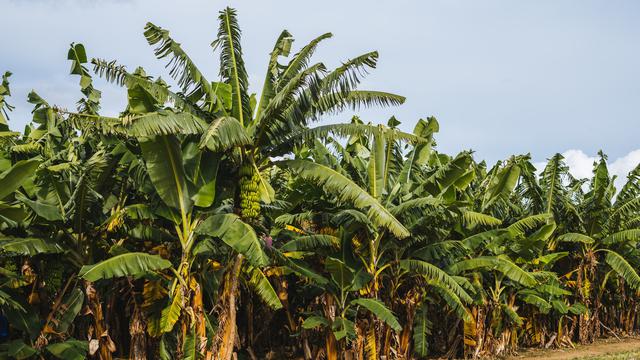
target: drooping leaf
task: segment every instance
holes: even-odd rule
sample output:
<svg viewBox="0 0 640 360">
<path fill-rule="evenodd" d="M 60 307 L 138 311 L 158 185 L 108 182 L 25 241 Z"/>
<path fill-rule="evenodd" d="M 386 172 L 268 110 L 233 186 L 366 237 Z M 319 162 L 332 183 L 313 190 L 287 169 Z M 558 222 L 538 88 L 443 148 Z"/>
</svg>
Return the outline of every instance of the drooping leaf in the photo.
<svg viewBox="0 0 640 360">
<path fill-rule="evenodd" d="M 570 242 L 575 243 L 577 242 L 582 243 L 587 245 L 592 244 L 596 241 L 592 238 L 590 236 L 578 233 L 568 233 L 560 236 L 556 239 L 560 242 Z"/>
<path fill-rule="evenodd" d="M 321 327 L 330 326 L 330 324 L 329 320 L 324 317 L 318 316 L 311 316 L 304 320 L 303 324 L 302 322 L 302 327 L 305 329 L 312 329 L 317 327 Z"/>
<path fill-rule="evenodd" d="M 381 302 L 379 300 L 367 298 L 359 298 L 351 301 L 351 305 L 355 305 L 364 307 L 371 312 L 378 318 L 386 323 L 392 328 L 397 331 L 400 331 L 402 328 L 400 324 L 394 314 Z"/>
<path fill-rule="evenodd" d="M 208 217 L 194 230 L 199 234 L 219 238 L 232 248 L 246 257 L 252 265 L 259 267 L 267 265 L 269 261 L 267 256 L 264 252 L 261 243 L 252 227 L 245 223 L 236 214 L 219 214 Z"/>
<path fill-rule="evenodd" d="M 159 109 L 162 104 L 160 104 L 160 100 L 156 98 L 153 94 L 148 91 L 142 86 L 139 84 L 135 84 L 127 89 L 127 95 L 129 108 L 129 112 L 133 114 L 154 114 L 155 111 Z"/>
<path fill-rule="evenodd" d="M 204 132 L 207 127 L 207 123 L 203 120 L 189 113 L 183 112 L 178 113 L 167 110 L 160 112 L 153 112 L 147 113 L 137 116 L 132 116 L 124 118 L 123 124 L 126 130 L 131 136 L 140 137 L 147 137 L 177 134 L 200 134 Z"/>
<path fill-rule="evenodd" d="M 618 244 L 619 243 L 628 242 L 637 243 L 640 239 L 640 229 L 629 229 L 614 233 L 608 236 L 602 240 L 602 243 L 606 245 Z"/>
<path fill-rule="evenodd" d="M 312 270 L 312 269 L 309 265 L 295 259 L 291 259 L 285 256 L 277 250 L 273 250 L 273 254 L 275 255 L 276 259 L 280 264 L 285 265 L 292 271 L 298 275 L 308 279 L 314 283 L 318 285 L 323 286 L 329 283 L 329 280 L 321 275 Z"/>
<path fill-rule="evenodd" d="M 589 312 L 588 308 L 583 304 L 581 303 L 576 302 L 570 306 L 568 310 L 573 314 L 576 315 L 585 314 Z"/>
<path fill-rule="evenodd" d="M 418 209 L 418 210 L 426 208 L 434 208 L 443 204 L 442 199 L 436 198 L 432 196 L 423 197 L 417 198 L 402 202 L 402 203 L 391 208 L 390 209 L 391 215 L 398 216 L 403 214 L 407 211 Z"/>
<path fill-rule="evenodd" d="M 563 315 L 568 313 L 569 311 L 569 306 L 563 301 L 555 299 L 553 299 L 552 301 L 551 299 L 551 304 L 554 310 Z"/>
<path fill-rule="evenodd" d="M 337 237 L 330 235 L 318 234 L 309 235 L 301 236 L 284 244 L 281 248 L 282 251 L 297 251 L 314 250 L 320 248 L 329 248 L 333 247 L 335 248 L 339 247 L 340 241 Z"/>
<path fill-rule="evenodd" d="M 275 310 L 282 308 L 282 304 L 276 292 L 262 270 L 257 268 L 251 267 L 248 271 L 250 276 L 249 280 L 249 284 L 265 303 Z"/>
<path fill-rule="evenodd" d="M 544 214 L 532 215 L 521 219 L 512 224 L 507 228 L 510 233 L 514 236 L 520 234 L 524 234 L 526 231 L 534 229 L 539 226 L 553 219 L 553 215 L 546 213 Z"/>
<path fill-rule="evenodd" d="M 413 339 L 414 351 L 417 355 L 422 357 L 427 356 L 428 352 L 428 339 L 431 334 L 431 324 L 428 318 L 427 304 L 423 302 L 416 311 L 414 319 L 413 328 Z"/>
<path fill-rule="evenodd" d="M 530 274 L 509 260 L 500 257 L 490 256 L 481 256 L 471 259 L 469 259 L 458 262 L 449 267 L 449 271 L 455 274 L 465 271 L 483 268 L 495 270 L 500 272 L 512 280 L 522 284 L 523 285 L 531 287 L 535 286 L 537 283 L 536 279 Z"/>
<path fill-rule="evenodd" d="M 7 170 L 0 174 L 0 200 L 5 198 L 16 190 L 33 175 L 35 171 L 40 164 L 40 161 L 36 159 L 30 159 L 28 160 L 23 160 L 19 161 Z"/>
<path fill-rule="evenodd" d="M 571 295 L 571 292 L 562 288 L 558 286 L 548 284 L 544 284 L 536 287 L 536 290 L 542 293 L 543 293 L 556 296 L 566 296 Z"/>
<path fill-rule="evenodd" d="M 502 224 L 501 220 L 489 215 L 472 211 L 466 210 L 462 212 L 462 218 L 464 222 L 467 226 L 474 226 L 479 225 L 492 226 L 496 226 Z"/>
<path fill-rule="evenodd" d="M 380 140 L 385 140 L 380 142 L 381 146 L 385 142 L 403 141 L 407 143 L 416 144 L 423 144 L 429 141 L 417 135 L 404 132 L 389 128 L 383 125 L 377 125 L 353 123 L 340 123 L 336 124 L 323 125 L 308 129 L 304 129 L 290 137 L 289 141 L 297 144 L 306 141 L 318 138 L 325 138 L 331 135 L 340 137 L 363 136 L 378 136 Z"/>
<path fill-rule="evenodd" d="M 27 215 L 22 206 L 18 205 L 11 205 L 4 203 L 0 201 L 0 220 L 8 226 L 13 227 L 24 221 Z"/>
<path fill-rule="evenodd" d="M 457 317 L 467 322 L 471 321 L 471 316 L 468 310 L 463 303 L 459 296 L 448 287 L 444 285 L 444 284 L 434 280 L 428 282 L 444 301 L 453 311 Z"/>
<path fill-rule="evenodd" d="M 51 221 L 55 221 L 62 220 L 62 215 L 60 209 L 60 207 L 53 205 L 40 201 L 35 201 L 28 198 L 20 193 L 16 193 L 16 199 L 20 201 L 26 205 L 32 210 L 39 216 L 46 220 Z"/>
<path fill-rule="evenodd" d="M 543 241 L 547 241 L 553 234 L 557 228 L 556 222 L 552 222 L 552 223 L 544 225 L 528 237 L 528 240 L 537 241 L 541 240 Z"/>
<path fill-rule="evenodd" d="M 373 197 L 348 178 L 334 170 L 322 165 L 303 160 L 286 160 L 278 162 L 281 166 L 293 170 L 303 178 L 317 183 L 336 196 L 338 200 L 353 204 L 356 208 L 366 211 L 369 217 L 375 225 L 384 227 L 396 236 L 402 238 L 409 236 L 409 231 L 381 204 Z"/>
<path fill-rule="evenodd" d="M 238 120 L 230 116 L 225 116 L 217 119 L 212 122 L 211 123 L 202 136 L 200 143 L 200 147 L 206 147 L 212 151 L 222 151 L 236 147 L 243 146 L 251 144 L 251 140 Z"/>
<path fill-rule="evenodd" d="M 506 304 L 502 304 L 502 310 L 509 320 L 518 326 L 522 326 L 523 322 L 522 318 L 518 315 L 514 308 Z"/>
<path fill-rule="evenodd" d="M 134 252 L 115 256 L 98 263 L 91 265 L 86 265 L 81 268 L 78 276 L 88 281 L 94 281 L 116 277 L 133 276 L 141 275 L 148 272 L 166 269 L 172 266 L 171 262 L 158 256 L 145 253 Z"/>
<path fill-rule="evenodd" d="M 472 300 L 465 290 L 449 275 L 447 273 L 436 266 L 427 262 L 419 260 L 407 259 L 399 262 L 401 268 L 421 275 L 426 277 L 427 279 L 436 281 L 447 287 L 455 294 L 469 304 Z"/>
<path fill-rule="evenodd" d="M 605 259 L 606 263 L 621 277 L 634 289 L 640 289 L 640 277 L 633 266 L 621 255 L 615 251 L 604 249 L 599 250 L 606 252 Z"/>
<path fill-rule="evenodd" d="M 208 207 L 212 205 L 214 201 L 215 197 L 215 192 L 216 180 L 211 181 L 211 182 L 204 184 L 192 198 L 196 206 L 201 207 Z"/>
<path fill-rule="evenodd" d="M 544 255 L 532 260 L 533 265 L 534 264 L 543 264 L 548 265 L 552 264 L 560 259 L 564 258 L 564 257 L 568 256 L 569 252 L 554 252 L 556 253 L 552 253 Z"/>
<path fill-rule="evenodd" d="M 459 181 L 467 174 L 472 163 L 471 152 L 462 152 L 453 159 L 440 166 L 434 173 L 415 190 L 418 193 L 425 191 L 436 197 L 446 193 L 450 189 Z"/>
<path fill-rule="evenodd" d="M 159 333 L 167 333 L 172 331 L 174 326 L 179 319 L 182 311 L 182 295 L 181 291 L 176 291 L 174 295 L 170 301 L 169 305 L 164 308 L 161 313 L 158 329 Z M 150 334 L 154 335 L 153 332 L 150 331 Z"/>
<path fill-rule="evenodd" d="M 466 238 L 461 241 L 469 250 L 474 250 L 489 243 L 505 236 L 509 233 L 506 229 L 495 229 L 473 235 Z"/>
<path fill-rule="evenodd" d="M 26 312 L 26 311 L 19 301 L 14 300 L 11 295 L 1 290 L 0 291 L 0 305 L 3 307 L 9 307 L 13 309 L 13 310 L 20 311 L 24 313 Z"/>
<path fill-rule="evenodd" d="M 40 254 L 61 253 L 65 251 L 60 245 L 40 238 L 8 238 L 0 238 L 0 249 L 4 250 L 4 251 L 21 255 L 34 256 Z"/>
<path fill-rule="evenodd" d="M 551 310 L 552 306 L 551 304 L 541 297 L 531 293 L 527 293 L 521 297 L 523 301 L 529 304 L 536 306 L 541 312 L 541 313 L 546 314 Z"/>
</svg>

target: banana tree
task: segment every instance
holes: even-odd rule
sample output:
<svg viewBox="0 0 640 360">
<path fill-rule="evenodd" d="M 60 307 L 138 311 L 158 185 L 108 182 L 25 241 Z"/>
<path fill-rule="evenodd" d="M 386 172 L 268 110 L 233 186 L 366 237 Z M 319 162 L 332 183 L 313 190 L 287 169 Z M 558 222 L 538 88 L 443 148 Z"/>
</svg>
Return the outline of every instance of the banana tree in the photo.
<svg viewBox="0 0 640 360">
<path fill-rule="evenodd" d="M 323 300 L 320 308 L 316 309 L 304 320 L 301 327 L 307 330 L 318 328 L 325 329 L 325 350 L 327 359 L 335 359 L 346 357 L 345 353 L 350 353 L 354 356 L 360 358 L 366 354 L 367 358 L 377 358 L 375 327 L 371 316 L 367 317 L 358 316 L 359 309 L 363 309 L 396 331 L 401 331 L 401 326 L 394 314 L 381 301 L 374 298 L 363 298 L 359 296 L 361 290 L 371 281 L 371 276 L 361 264 L 345 257 L 346 251 L 332 251 L 323 259 L 324 271 L 329 275 L 329 279 L 317 275 L 311 278 L 315 287 L 322 291 Z M 348 246 L 351 241 L 351 234 L 343 229 L 332 240 L 330 236 L 316 235 L 307 235 L 291 241 L 284 245 L 284 249 L 289 249 L 289 254 L 293 251 L 299 252 L 313 249 L 309 246 L 313 240 L 324 241 L 328 236 L 334 245 Z M 299 271 L 297 267 L 293 267 L 293 271 Z M 350 348 L 346 346 L 354 342 Z"/>
<path fill-rule="evenodd" d="M 371 52 L 347 61 L 335 70 L 327 71 L 322 63 L 310 64 L 310 59 L 320 42 L 332 36 L 324 33 L 306 45 L 285 64 L 279 62 L 281 58 L 289 56 L 293 37 L 285 30 L 278 38 L 270 58 L 259 101 L 248 93 L 249 82 L 242 55 L 240 32 L 235 11 L 228 8 L 220 12 L 218 36 L 211 45 L 220 53 L 220 82 L 210 82 L 167 31 L 149 22 L 145 28 L 145 36 L 150 45 L 155 46 L 156 57 L 169 59 L 170 74 L 177 82 L 180 91 L 174 94 L 162 81 L 152 81 L 141 69 L 131 74 L 113 62 L 93 60 L 96 72 L 128 88 L 153 94 L 160 104 L 169 101 L 174 112 L 192 116 L 190 120 L 165 118 L 153 119 L 155 129 L 165 133 L 175 132 L 179 127 L 181 132 L 200 135 L 199 148 L 228 154 L 223 160 L 235 179 L 228 182 L 238 187 L 234 196 L 234 206 L 245 221 L 258 226 L 260 215 L 260 202 L 267 204 L 274 200 L 274 193 L 264 173 L 269 167 L 271 157 L 286 154 L 299 140 L 299 133 L 304 130 L 309 122 L 317 119 L 324 114 L 338 112 L 350 107 L 401 104 L 405 98 L 384 92 L 355 90 L 366 69 L 375 67 L 378 52 Z M 237 289 L 236 276 L 226 276 L 233 283 L 225 286 L 225 304 L 232 303 L 236 293 L 226 290 Z M 227 345 L 218 346 L 221 358 L 228 359 L 231 355 L 229 348 L 234 338 L 216 336 Z M 219 320 L 223 327 L 219 333 L 233 335 L 236 320 L 224 318 Z M 151 118 L 134 117 L 129 120 L 101 119 L 105 123 L 129 123 L 133 126 L 143 120 L 151 125 Z M 230 269 L 241 268 L 242 257 L 237 257 Z M 231 309 L 226 305 L 225 314 L 232 314 Z"/>
<path fill-rule="evenodd" d="M 448 271 L 456 275 L 466 273 L 470 276 L 469 280 L 477 289 L 471 316 L 465 325 L 465 343 L 471 356 L 475 357 L 493 354 L 509 353 L 518 346 L 518 330 L 523 324 L 523 319 L 518 313 L 519 301 L 539 306 L 543 303 L 534 288 L 541 284 L 544 278 L 542 269 L 533 268 L 532 263 L 539 263 L 546 241 L 556 227 L 552 224 L 544 225 L 548 215 L 527 217 L 505 228 L 490 230 L 473 235 L 460 241 L 468 252 L 463 259 L 449 266 Z M 533 233 L 527 234 L 539 226 L 542 222 L 542 227 Z M 552 260 L 556 260 L 560 255 L 556 254 Z M 543 261 L 551 262 L 548 256 Z"/>
<path fill-rule="evenodd" d="M 3 151 L 11 158 L 5 158 L 4 165 L 14 163 L 1 174 L 2 198 L 2 232 L 0 245 L 3 261 L 3 286 L 1 311 L 13 328 L 21 333 L 20 337 L 14 336 L 12 341 L 3 344 L 2 352 L 5 356 L 25 358 L 47 354 L 60 358 L 70 356 L 84 357 L 88 350 L 88 342 L 71 339 L 65 340 L 71 324 L 78 314 L 83 302 L 83 292 L 68 281 L 61 292 L 61 270 L 65 265 L 61 262 L 46 271 L 43 264 L 61 255 L 66 247 L 58 241 L 61 234 L 51 233 L 39 225 L 39 216 L 32 208 L 52 216 L 57 210 L 29 200 L 26 194 L 34 195 L 40 192 L 43 175 L 51 164 L 48 150 L 64 148 L 65 140 L 59 139 L 56 145 L 45 143 L 52 138 L 47 136 L 54 133 L 62 139 L 64 131 L 57 129 L 59 119 L 49 110 L 43 107 L 43 101 L 33 93 L 29 99 L 38 100 L 39 105 L 34 112 L 34 119 L 42 122 L 26 137 L 13 136 L 3 144 Z M 39 321 L 37 315 L 40 310 L 49 314 L 44 322 Z M 54 301 L 50 308 L 50 298 Z"/>
<path fill-rule="evenodd" d="M 614 202 L 611 201 L 616 191 L 612 184 L 615 177 L 609 177 L 605 156 L 600 153 L 600 159 L 594 166 L 594 176 L 590 182 L 590 189 L 575 206 L 578 210 L 579 220 L 572 228 L 558 238 L 559 247 L 574 251 L 574 266 L 566 276 L 570 279 L 569 283 L 575 288 L 578 299 L 585 304 L 590 311 L 581 316 L 578 338 L 582 342 L 589 342 L 599 335 L 605 326 L 600 318 L 604 292 L 609 282 L 618 279 L 625 282 L 621 286 L 623 295 L 627 287 L 631 292 L 637 291 L 640 284 L 640 278 L 636 270 L 638 255 L 636 244 L 640 235 L 640 231 L 633 222 L 621 221 L 621 216 L 632 218 L 638 210 L 637 183 L 637 168 L 630 173 L 629 180 Z M 610 310 L 614 314 L 614 322 L 619 320 L 627 310 L 613 305 Z"/>
</svg>

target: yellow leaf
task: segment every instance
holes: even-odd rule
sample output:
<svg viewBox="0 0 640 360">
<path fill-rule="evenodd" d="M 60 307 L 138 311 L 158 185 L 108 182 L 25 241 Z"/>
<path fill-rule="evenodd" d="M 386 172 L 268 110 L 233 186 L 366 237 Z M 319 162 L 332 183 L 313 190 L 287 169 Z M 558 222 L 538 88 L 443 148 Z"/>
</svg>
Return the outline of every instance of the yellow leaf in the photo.
<svg viewBox="0 0 640 360">
<path fill-rule="evenodd" d="M 290 225 L 285 225 L 285 229 L 291 231 L 301 234 L 305 234 L 305 231 L 302 230 L 294 226 Z"/>
<path fill-rule="evenodd" d="M 370 326 L 369 330 L 367 331 L 366 340 L 366 345 L 365 350 L 367 355 L 367 359 L 370 360 L 376 360 L 377 358 L 377 350 L 376 343 L 375 328 L 374 326 Z"/>
</svg>

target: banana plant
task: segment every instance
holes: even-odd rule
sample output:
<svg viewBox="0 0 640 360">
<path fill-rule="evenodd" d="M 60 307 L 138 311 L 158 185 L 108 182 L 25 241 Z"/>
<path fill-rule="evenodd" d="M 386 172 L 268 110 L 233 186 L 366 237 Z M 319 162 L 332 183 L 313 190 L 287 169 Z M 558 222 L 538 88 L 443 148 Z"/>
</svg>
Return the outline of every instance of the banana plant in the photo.
<svg viewBox="0 0 640 360">
<path fill-rule="evenodd" d="M 375 317 L 396 331 L 401 331 L 401 326 L 393 312 L 386 307 L 384 303 L 377 299 L 360 297 L 360 291 L 364 289 L 371 280 L 371 276 L 361 262 L 347 256 L 352 236 L 348 230 L 341 228 L 334 235 L 324 234 L 305 234 L 294 237 L 275 252 L 283 269 L 309 279 L 309 291 L 320 294 L 322 299 L 321 305 L 307 314 L 300 327 L 302 332 L 318 329 L 324 332 L 325 352 L 328 359 L 338 359 L 340 352 L 349 352 L 356 356 L 377 357 L 375 327 L 372 321 Z M 325 256 L 318 258 L 313 249 L 320 246 L 324 249 Z M 318 274 L 310 261 L 322 266 L 321 272 L 327 276 Z M 362 316 L 360 310 L 364 310 L 370 315 Z M 366 344 L 361 340 L 366 337 Z"/>
<path fill-rule="evenodd" d="M 338 202 L 329 200 L 332 206 L 343 210 L 323 221 L 323 216 L 313 215 L 311 220 L 315 228 L 334 228 L 346 225 L 354 234 L 352 246 L 359 264 L 370 278 L 365 287 L 359 289 L 360 294 L 378 298 L 378 290 L 384 286 L 391 289 L 384 299 L 388 306 L 397 306 L 402 296 L 397 290 L 405 283 L 415 283 L 416 288 L 434 287 L 434 294 L 442 292 L 459 314 L 465 315 L 463 302 L 471 300 L 463 288 L 446 273 L 427 261 L 412 256 L 412 251 L 420 247 L 418 239 L 403 239 L 406 229 L 396 216 L 412 220 L 410 213 L 425 208 L 434 209 L 444 204 L 443 194 L 450 190 L 458 177 L 468 172 L 469 158 L 464 156 L 448 170 L 435 173 L 429 178 L 431 182 L 417 186 L 413 179 L 420 179 L 424 172 L 421 166 L 427 163 L 431 149 L 432 136 L 438 126 L 435 118 L 419 122 L 413 134 L 406 134 L 394 128 L 400 123 L 391 118 L 387 127 L 381 125 L 372 135 L 344 133 L 349 136 L 346 149 L 330 138 L 327 143 L 338 150 L 342 162 L 323 144 L 317 141 L 306 147 L 298 150 L 300 159 L 286 161 L 285 167 L 293 170 L 297 177 L 322 185 L 324 191 L 335 192 Z M 376 358 L 378 354 L 389 356 L 391 334 L 390 330 L 402 332 L 402 353 L 408 354 L 409 344 L 413 328 L 414 309 L 408 316 L 409 325 L 400 330 L 390 327 L 382 334 L 361 332 L 357 343 L 364 343 L 365 336 L 369 349 L 376 349 L 375 354 L 368 353 L 371 358 Z M 288 198 L 298 207 L 309 201 L 314 193 L 312 189 L 296 184 L 291 187 L 300 188 L 304 197 Z M 401 140 L 415 145 L 409 152 L 412 161 L 402 165 Z M 284 215 L 277 219 L 286 224 L 287 220 L 293 220 L 292 225 L 299 225 L 307 220 L 294 215 Z M 423 291 L 415 291 L 418 304 L 424 296 Z M 361 121 L 355 117 L 351 124 L 360 125 Z M 350 204 L 352 197 L 361 201 Z M 418 194 L 414 199 L 409 194 L 413 192 Z M 464 189 L 464 184 L 460 181 L 459 186 Z M 326 209 L 326 201 L 320 204 Z M 363 352 L 356 347 L 355 352 Z M 327 196 L 320 192 L 318 196 Z M 414 191 L 418 186 L 421 191 Z"/>
<path fill-rule="evenodd" d="M 448 271 L 456 275 L 467 274 L 469 280 L 477 289 L 470 317 L 466 319 L 465 330 L 465 343 L 473 357 L 483 356 L 490 353 L 509 353 L 517 343 L 518 330 L 523 324 L 523 318 L 517 313 L 520 302 L 530 303 L 539 306 L 543 303 L 536 294 L 536 288 L 545 281 L 540 270 L 532 266 L 533 263 L 556 260 L 565 254 L 555 254 L 542 259 L 540 257 L 546 247 L 545 243 L 555 228 L 554 224 L 544 225 L 550 215 L 543 214 L 522 219 L 505 228 L 485 231 L 463 239 L 461 243 L 468 252 L 463 259 L 450 265 Z"/>
<path fill-rule="evenodd" d="M 350 107 L 402 104 L 404 97 L 384 92 L 355 90 L 366 69 L 375 67 L 378 56 L 377 52 L 370 52 L 346 61 L 336 69 L 328 71 L 322 63 L 309 63 L 319 43 L 330 37 L 329 33 L 321 35 L 302 48 L 283 65 L 279 60 L 289 56 L 293 37 L 284 30 L 277 40 L 271 55 L 259 100 L 248 92 L 249 84 L 242 53 L 240 31 L 235 10 L 228 8 L 220 13 L 218 34 L 211 46 L 220 53 L 220 82 L 210 82 L 191 59 L 165 29 L 150 23 L 145 28 L 145 36 L 150 45 L 154 46 L 157 58 L 169 60 L 170 75 L 176 80 L 180 91 L 174 94 L 161 80 L 152 81 L 141 69 L 131 74 L 116 63 L 93 59 L 94 71 L 108 79 L 127 86 L 131 98 L 139 97 L 133 92 L 153 94 L 159 105 L 168 101 L 173 107 L 162 112 L 155 109 L 142 109 L 143 116 L 135 115 L 121 119 L 99 117 L 99 123 L 138 128 L 148 125 L 156 133 L 167 135 L 177 132 L 200 136 L 199 146 L 202 151 L 208 150 L 227 154 L 224 160 L 237 181 L 229 181 L 239 187 L 234 196 L 234 205 L 242 218 L 249 223 L 259 223 L 261 203 L 268 204 L 274 201 L 274 192 L 265 173 L 270 166 L 272 157 L 286 154 L 305 137 L 308 123 L 318 119 L 324 114 L 338 112 Z M 230 359 L 234 331 L 236 319 L 221 319 L 224 329 L 220 329 L 220 333 L 232 335 L 222 337 L 224 345 L 213 345 L 221 359 Z M 189 231 L 187 211 L 182 209 L 183 238 Z M 225 304 L 233 303 L 234 292 L 223 291 Z M 135 114 L 138 107 L 144 107 L 143 102 L 136 102 L 129 112 Z M 236 265 L 229 268 L 240 268 L 242 259 L 238 256 Z M 232 283 L 225 289 L 236 289 L 238 284 Z M 229 281 L 236 281 L 237 276 L 228 276 Z M 224 314 L 232 313 L 228 306 Z"/>
<path fill-rule="evenodd" d="M 636 271 L 638 254 L 636 244 L 639 239 L 640 231 L 634 223 L 627 223 L 620 220 L 622 214 L 631 218 L 638 211 L 637 200 L 633 190 L 637 185 L 637 168 L 630 173 L 629 181 L 613 203 L 612 199 L 615 192 L 613 186 L 613 178 L 609 176 L 604 155 L 600 154 L 600 160 L 594 164 L 594 175 L 590 183 L 590 189 L 576 206 L 580 221 L 558 238 L 558 246 L 574 251 L 574 267 L 567 275 L 570 284 L 575 288 L 579 299 L 590 311 L 580 316 L 579 341 L 588 342 L 600 333 L 603 324 L 599 318 L 603 294 L 609 282 L 617 278 L 624 281 L 623 289 L 628 288 L 632 292 L 637 291 L 640 284 L 640 277 Z M 620 311 L 614 308 L 614 312 Z"/>
</svg>

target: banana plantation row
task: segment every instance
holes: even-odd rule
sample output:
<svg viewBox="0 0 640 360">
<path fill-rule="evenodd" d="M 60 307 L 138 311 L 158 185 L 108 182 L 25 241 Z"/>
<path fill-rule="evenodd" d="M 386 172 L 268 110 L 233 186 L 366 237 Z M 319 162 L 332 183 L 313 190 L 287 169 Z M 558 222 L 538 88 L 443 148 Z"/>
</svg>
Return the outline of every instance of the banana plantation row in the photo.
<svg viewBox="0 0 640 360">
<path fill-rule="evenodd" d="M 68 53 L 72 76 L 79 80 L 81 94 L 75 111 L 54 106 L 32 91 L 27 99 L 34 106 L 32 122 L 20 133 L 10 131 L 7 123 L 10 106 L 9 72 L 5 74 L 0 91 L 0 338 L 0 358 L 31 359 L 330 359 L 419 359 L 434 356 L 474 358 L 510 354 L 522 347 L 567 347 L 603 336 L 633 334 L 638 330 L 640 207 L 640 166 L 616 190 L 603 153 L 594 165 L 592 179 L 574 179 L 558 153 L 541 169 L 535 169 L 528 155 L 513 156 L 490 167 L 465 152 L 453 156 L 436 151 L 433 137 L 440 127 L 434 118 L 419 120 L 412 133 L 402 132 L 395 117 L 385 125 L 371 125 L 354 116 L 349 123 L 318 125 L 318 120 L 368 107 L 399 105 L 405 98 L 390 93 L 357 89 L 362 79 L 376 64 L 378 53 L 365 53 L 330 69 L 311 58 L 318 45 L 332 35 L 323 34 L 293 53 L 291 34 L 283 30 L 269 56 L 259 95 L 250 94 L 235 11 L 227 8 L 219 15 L 219 31 L 212 45 L 220 60 L 218 81 L 209 81 L 166 29 L 148 23 L 143 34 L 158 58 L 166 62 L 173 86 L 139 68 L 131 72 L 115 62 L 88 58 L 82 44 L 72 44 Z M 116 117 L 100 115 L 100 91 L 93 86 L 96 76 L 123 87 L 129 103 Z"/>
</svg>

